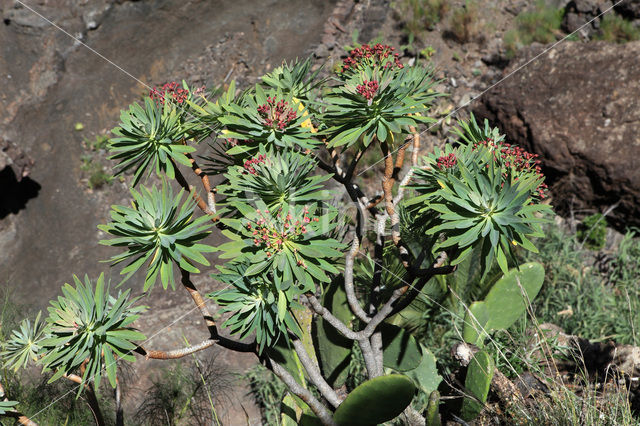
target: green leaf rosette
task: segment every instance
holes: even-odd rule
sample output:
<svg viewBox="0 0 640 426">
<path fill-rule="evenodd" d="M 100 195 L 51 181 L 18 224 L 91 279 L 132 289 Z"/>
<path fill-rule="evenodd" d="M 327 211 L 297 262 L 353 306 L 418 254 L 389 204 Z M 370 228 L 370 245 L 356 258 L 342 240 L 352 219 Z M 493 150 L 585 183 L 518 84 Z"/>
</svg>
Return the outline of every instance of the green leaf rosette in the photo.
<svg viewBox="0 0 640 426">
<path fill-rule="evenodd" d="M 424 158 L 424 165 L 414 171 L 415 181 L 411 186 L 419 195 L 406 203 L 417 208 L 424 221 L 433 224 L 426 234 L 442 237 L 434 247 L 432 252 L 447 251 L 452 265 L 458 264 L 477 247 L 481 250 L 482 268 L 485 272 L 495 258 L 504 273 L 508 270 L 508 258 L 517 263 L 513 250 L 518 245 L 528 250 L 537 251 L 530 238 L 543 236 L 540 224 L 546 220 L 541 217 L 543 213 L 550 210 L 550 205 L 540 203 L 546 195 L 546 186 L 535 156 L 492 137 L 479 139 L 496 133 L 491 130 L 482 131 L 472 118 L 472 125 L 463 125 L 463 129 L 473 129 L 462 133 L 468 143 L 455 148 L 447 145 L 444 151 L 436 148 L 434 153 Z"/>
<path fill-rule="evenodd" d="M 184 121 L 184 110 L 177 108 L 172 102 L 158 103 L 147 97 L 144 102 L 144 107 L 135 102 L 128 109 L 121 112 L 120 126 L 113 129 L 112 133 L 117 136 L 109 140 L 109 149 L 112 154 L 110 159 L 119 161 L 117 175 L 131 169 L 134 171 L 133 187 L 137 185 L 144 174 L 149 175 L 153 170 L 157 174 L 165 173 L 171 179 L 175 178 L 174 162 L 180 163 L 191 168 L 191 163 L 185 154 L 194 152 L 195 148 L 184 144 L 184 139 L 188 137 L 195 124 Z"/>
<path fill-rule="evenodd" d="M 139 192 L 131 188 L 133 199 L 132 207 L 113 205 L 111 213 L 112 222 L 106 225 L 99 225 L 98 228 L 116 238 L 101 240 L 101 244 L 126 248 L 125 252 L 113 256 L 110 260 L 114 265 L 124 261 L 129 262 L 120 274 L 126 274 L 125 281 L 147 263 L 144 287 L 144 292 L 152 289 L 159 277 L 164 289 L 170 284 L 175 289 L 174 272 L 174 264 L 187 272 L 200 273 L 194 264 L 198 263 L 205 266 L 211 265 L 202 253 L 214 252 L 214 247 L 200 243 L 210 232 L 211 218 L 206 215 L 193 219 L 195 202 L 191 196 L 182 202 L 185 191 L 181 190 L 175 197 L 170 186 L 164 181 L 161 190 L 154 186 L 150 189 L 143 186 Z"/>
<path fill-rule="evenodd" d="M 116 298 L 109 295 L 109 286 L 105 284 L 102 273 L 94 285 L 85 275 L 84 282 L 74 275 L 74 286 L 67 284 L 61 288 L 63 295 L 52 301 L 48 309 L 49 313 L 47 330 L 48 336 L 39 342 L 44 369 L 55 371 L 49 382 L 53 382 L 64 375 L 74 371 L 84 364 L 85 370 L 82 378 L 83 384 L 89 380 L 95 382 L 95 389 L 99 388 L 101 376 L 105 370 L 112 388 L 116 386 L 117 359 L 134 361 L 133 351 L 137 346 L 134 341 L 146 339 L 144 335 L 133 329 L 131 325 L 146 307 L 133 305 L 138 298 L 129 298 L 130 290 L 119 293 Z M 84 388 L 80 386 L 78 392 Z"/>
</svg>

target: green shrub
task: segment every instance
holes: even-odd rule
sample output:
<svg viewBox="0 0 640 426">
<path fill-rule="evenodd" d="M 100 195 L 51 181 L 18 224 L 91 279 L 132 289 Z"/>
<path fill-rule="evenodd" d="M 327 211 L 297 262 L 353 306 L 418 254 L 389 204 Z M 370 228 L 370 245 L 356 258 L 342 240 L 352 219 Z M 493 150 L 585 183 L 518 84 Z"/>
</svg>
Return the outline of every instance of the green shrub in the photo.
<svg viewBox="0 0 640 426">
<path fill-rule="evenodd" d="M 517 51 L 523 47 L 535 42 L 547 44 L 555 41 L 560 33 L 560 29 L 564 13 L 564 9 L 558 9 L 548 6 L 544 0 L 537 0 L 535 7 L 532 11 L 523 11 L 516 17 L 515 24 L 515 28 L 508 31 L 504 37 L 504 44 L 508 57 L 513 57 Z"/>
<path fill-rule="evenodd" d="M 90 138 L 84 138 L 83 143 L 87 149 L 93 151 L 97 151 L 101 150 L 106 149 L 109 141 L 109 136 L 102 134 L 98 134 L 100 135 L 96 135 L 95 139 L 91 140 Z"/>
<path fill-rule="evenodd" d="M 114 178 L 114 176 L 106 171 L 105 167 L 99 158 L 99 151 L 106 149 L 109 141 L 108 135 L 97 135 L 94 139 L 84 138 L 82 143 L 86 153 L 81 156 L 81 164 L 80 169 L 84 172 L 87 177 L 87 186 L 91 189 L 100 189 L 105 185 L 111 183 Z"/>
<path fill-rule="evenodd" d="M 595 40 L 600 40 L 618 43 L 623 43 L 640 39 L 640 29 L 634 26 L 633 23 L 614 13 L 609 13 L 604 15 L 600 23 L 600 28 L 597 34 L 592 38 Z"/>
<path fill-rule="evenodd" d="M 614 255 L 605 272 L 601 272 L 587 262 L 593 262 L 593 254 L 586 249 L 579 247 L 581 242 L 576 235 L 571 235 L 555 226 L 549 226 L 546 231 L 547 238 L 540 245 L 540 255 L 528 255 L 528 259 L 537 259 L 543 263 L 547 272 L 542 290 L 533 305 L 536 318 L 540 323 L 551 322 L 563 328 L 566 333 L 573 334 L 592 340 L 611 339 L 624 344 L 637 344 L 636 333 L 640 328 L 640 318 L 637 314 L 640 310 L 640 288 L 637 284 L 640 280 L 640 266 L 638 261 L 640 253 L 640 242 L 633 231 L 628 232 Z"/>
<path fill-rule="evenodd" d="M 87 186 L 91 189 L 101 189 L 104 185 L 109 184 L 114 180 L 114 176 L 106 172 L 104 165 L 101 162 L 90 155 L 84 155 L 82 158 L 82 163 L 80 167 L 81 170 L 87 174 Z"/>
<path fill-rule="evenodd" d="M 399 0 L 392 5 L 395 9 L 404 20 L 404 29 L 407 34 L 415 36 L 427 30 L 432 31 L 436 24 L 442 20 L 449 8 L 447 0 Z"/>
<path fill-rule="evenodd" d="M 605 217 L 602 214 L 598 213 L 593 215 L 585 217 L 581 224 L 579 226 L 577 232 L 577 238 L 588 248 L 594 250 L 600 250 L 605 247 L 606 240 L 607 222 Z"/>
</svg>

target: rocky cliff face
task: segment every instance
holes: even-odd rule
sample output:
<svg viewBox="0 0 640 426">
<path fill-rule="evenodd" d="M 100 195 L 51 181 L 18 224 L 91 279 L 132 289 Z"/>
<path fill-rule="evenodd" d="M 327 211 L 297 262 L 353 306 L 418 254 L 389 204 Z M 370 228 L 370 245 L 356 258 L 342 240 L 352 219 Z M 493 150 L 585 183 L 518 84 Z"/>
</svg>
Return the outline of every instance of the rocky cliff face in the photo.
<svg viewBox="0 0 640 426">
<path fill-rule="evenodd" d="M 32 10 L 12 0 L 0 0 L 0 164 L 11 164 L 9 180 L 15 184 L 30 169 L 29 177 L 20 182 L 19 194 L 39 194 L 25 199 L 20 210 L 0 208 L 0 289 L 13 289 L 19 302 L 43 308 L 75 274 L 95 277 L 110 267 L 100 261 L 114 254 L 109 248 L 97 244 L 101 236 L 96 225 L 107 222 L 110 204 L 128 204 L 130 195 L 125 184 L 116 181 L 101 191 L 90 191 L 81 181 L 84 138 L 92 139 L 117 125 L 120 110 L 138 99 L 151 88 L 172 80 L 212 86 L 235 79 L 243 86 L 256 83 L 258 77 L 281 62 L 307 56 L 320 41 L 326 19 L 332 12 L 336 1 L 306 0 L 233 1 L 169 0 L 118 1 L 106 0 L 34 0 L 24 1 Z M 184 345 L 183 332 L 194 341 L 201 337 L 201 318 L 185 319 L 180 324 L 194 326 L 166 328 L 178 315 L 192 308 L 191 301 L 185 295 L 168 292 L 154 292 L 143 301 L 156 309 L 154 315 L 145 316 L 139 326 L 148 335 L 163 330 L 152 342 L 153 347 L 168 348 Z M 257 424 L 261 416 L 245 390 L 239 387 L 220 415 L 224 424 Z M 243 371 L 255 358 L 225 352 L 218 358 L 228 371 Z M 214 290 L 214 284 L 203 274 L 204 282 L 197 283 L 204 292 Z M 9 193 L 0 175 L 0 200 Z M 135 278 L 128 283 L 138 295 L 142 290 Z M 139 380 L 142 386 L 149 381 L 147 374 Z M 118 271 L 113 271 L 113 281 L 119 282 Z M 84 130 L 76 131 L 76 123 L 82 123 Z M 25 193 L 25 180 L 32 188 Z"/>
<path fill-rule="evenodd" d="M 640 225 L 640 62 L 640 41 L 619 45 L 597 42 L 585 44 L 568 42 L 560 45 L 546 55 L 533 62 L 484 96 L 476 112 L 499 126 L 512 141 L 541 156 L 553 195 L 552 205 L 562 212 L 592 213 L 596 210 L 603 211 L 615 205 L 609 216 L 610 222 L 621 228 Z M 542 47 L 528 49 L 505 70 L 505 75 L 542 51 Z"/>
<path fill-rule="evenodd" d="M 83 141 L 105 133 L 117 124 L 120 109 L 137 100 L 152 87 L 174 80 L 211 86 L 236 78 L 242 85 L 253 84 L 262 73 L 282 61 L 306 56 L 320 40 L 325 20 L 332 11 L 334 2 L 314 1 L 216 1 L 153 0 L 139 1 L 86 0 L 41 0 L 18 3 L 11 0 L 0 0 L 0 108 L 0 140 L 7 139 L 37 163 L 30 177 L 42 186 L 37 198 L 31 199 L 16 221 L 20 231 L 12 242 L 8 256 L 0 265 L 3 276 L 13 276 L 17 286 L 26 290 L 27 302 L 44 305 L 74 273 L 95 275 L 108 267 L 98 261 L 113 254 L 97 243 L 99 237 L 96 225 L 108 221 L 108 205 L 126 202 L 127 187 L 118 181 L 101 192 L 90 192 L 82 181 Z M 78 122 L 83 123 L 84 131 L 73 130 Z"/>
</svg>

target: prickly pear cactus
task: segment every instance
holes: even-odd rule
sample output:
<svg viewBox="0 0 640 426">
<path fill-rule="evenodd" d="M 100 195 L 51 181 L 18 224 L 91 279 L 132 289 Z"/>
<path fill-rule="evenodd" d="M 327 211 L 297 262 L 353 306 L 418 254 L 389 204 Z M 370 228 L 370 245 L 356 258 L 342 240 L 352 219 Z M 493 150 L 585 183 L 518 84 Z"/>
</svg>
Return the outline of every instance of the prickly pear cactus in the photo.
<svg viewBox="0 0 640 426">
<path fill-rule="evenodd" d="M 307 379 L 305 371 L 293 347 L 288 346 L 286 342 L 281 338 L 273 347 L 266 349 L 269 357 L 281 365 L 293 376 L 295 380 L 306 388 Z"/>
<path fill-rule="evenodd" d="M 280 426 L 295 426 L 298 424 L 298 420 L 301 415 L 302 411 L 297 405 L 292 395 L 287 392 L 283 398 L 281 402 L 280 413 Z"/>
<path fill-rule="evenodd" d="M 489 313 L 489 320 L 488 325 L 492 330 L 505 329 L 509 328 L 526 310 L 527 304 L 536 297 L 543 283 L 545 274 L 543 266 L 540 263 L 532 262 L 521 265 L 519 269 L 512 269 L 495 283 L 485 298 L 485 302 Z M 523 293 L 523 289 L 526 294 L 526 298 Z"/>
<path fill-rule="evenodd" d="M 471 421 L 480 413 L 487 399 L 490 385 L 494 373 L 495 367 L 493 359 L 484 351 L 478 351 L 471 360 L 467 370 L 467 375 L 465 381 L 465 388 L 474 398 L 465 398 L 462 405 L 461 414 L 461 418 L 466 421 Z"/>
<path fill-rule="evenodd" d="M 287 392 L 284 397 L 281 403 L 280 426 L 321 426 L 322 422 L 318 419 L 309 407 L 299 398 Z"/>
<path fill-rule="evenodd" d="M 422 353 L 422 358 L 420 364 L 414 369 L 404 372 L 404 374 L 413 380 L 415 385 L 424 393 L 428 394 L 437 389 L 442 379 L 438 372 L 436 364 L 436 359 L 432 352 L 428 350 L 425 346 L 420 345 Z"/>
<path fill-rule="evenodd" d="M 465 342 L 481 347 L 482 346 L 487 335 L 487 324 L 489 320 L 489 313 L 487 309 L 485 301 L 476 301 L 471 304 L 465 315 L 462 335 Z"/>
<path fill-rule="evenodd" d="M 322 318 L 319 316 L 314 320 L 313 329 L 313 334 L 316 345 L 315 345 L 323 375 L 331 386 L 335 388 L 343 385 L 347 377 L 347 369 L 352 353 L 352 341 L 347 339 L 338 332 Z M 347 301 L 346 294 L 342 286 L 337 283 L 332 283 L 323 294 L 323 305 L 328 309 L 339 319 L 348 325 L 352 319 L 352 314 Z"/>
<path fill-rule="evenodd" d="M 535 262 L 520 265 L 519 270 L 515 268 L 510 270 L 499 279 L 492 287 L 483 301 L 473 302 L 466 314 L 463 329 L 463 338 L 466 342 L 482 347 L 487 334 L 495 330 L 507 329 L 525 312 L 528 303 L 536 297 L 544 280 L 544 269 L 542 265 Z"/>
<path fill-rule="evenodd" d="M 384 323 L 379 327 L 382 333 L 383 355 L 383 363 L 385 367 L 393 369 L 397 371 L 404 372 L 417 368 L 421 363 L 423 356 L 421 348 L 419 344 L 413 336 L 407 331 L 394 325 Z"/>
<path fill-rule="evenodd" d="M 363 383 L 352 391 L 337 409 L 334 414 L 334 421 L 340 425 L 366 426 L 379 424 L 397 417 L 411 403 L 416 389 L 412 381 L 404 375 L 394 374 L 374 378 Z"/>
</svg>

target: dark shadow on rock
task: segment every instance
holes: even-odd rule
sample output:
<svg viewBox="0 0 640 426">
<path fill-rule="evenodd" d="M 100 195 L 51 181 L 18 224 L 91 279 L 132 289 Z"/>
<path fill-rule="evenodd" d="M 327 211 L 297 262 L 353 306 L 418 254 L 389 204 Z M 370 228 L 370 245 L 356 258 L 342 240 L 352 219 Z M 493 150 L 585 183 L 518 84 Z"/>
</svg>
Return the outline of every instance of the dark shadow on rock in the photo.
<svg viewBox="0 0 640 426">
<path fill-rule="evenodd" d="M 15 214 L 26 207 L 27 202 L 38 195 L 41 185 L 28 177 L 23 178 L 19 181 L 11 167 L 5 167 L 0 173 L 0 219 L 3 219 L 11 213 Z"/>
</svg>

